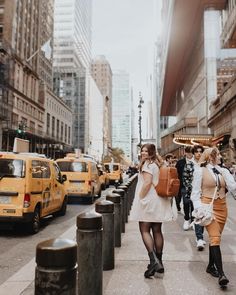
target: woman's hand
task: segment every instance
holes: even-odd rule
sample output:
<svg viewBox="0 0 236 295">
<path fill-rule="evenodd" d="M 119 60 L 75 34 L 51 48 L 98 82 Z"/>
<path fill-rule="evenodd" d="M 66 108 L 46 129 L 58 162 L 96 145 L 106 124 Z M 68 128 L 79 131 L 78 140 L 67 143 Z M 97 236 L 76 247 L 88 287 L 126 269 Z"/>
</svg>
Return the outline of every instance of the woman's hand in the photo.
<svg viewBox="0 0 236 295">
<path fill-rule="evenodd" d="M 141 189 L 139 194 L 139 198 L 141 199 L 145 198 L 152 185 L 152 178 L 153 178 L 152 174 L 146 172 L 142 172 L 142 177 L 143 175 L 144 182 Z"/>
</svg>

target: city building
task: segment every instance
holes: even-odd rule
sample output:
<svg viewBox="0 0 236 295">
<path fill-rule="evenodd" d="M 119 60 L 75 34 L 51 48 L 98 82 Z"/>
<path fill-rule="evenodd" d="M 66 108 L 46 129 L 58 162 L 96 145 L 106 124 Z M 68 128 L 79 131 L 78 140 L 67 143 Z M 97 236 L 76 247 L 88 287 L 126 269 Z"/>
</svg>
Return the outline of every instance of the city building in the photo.
<svg viewBox="0 0 236 295">
<path fill-rule="evenodd" d="M 71 108 L 68 107 L 62 99 L 55 95 L 52 91 L 48 90 L 46 93 L 45 114 L 46 123 L 44 124 L 44 128 L 43 133 L 45 136 L 45 142 L 42 146 L 41 144 L 42 152 L 46 154 L 52 158 L 56 158 L 63 157 L 65 153 L 71 151 L 72 143 L 72 115 Z"/>
<path fill-rule="evenodd" d="M 100 90 L 94 80 L 90 75 L 88 78 L 89 83 L 87 83 L 88 87 L 88 93 L 87 93 L 89 104 L 89 140 L 88 153 L 94 157 L 97 161 L 102 161 L 104 154 L 104 127 L 103 123 L 104 121 L 104 117 L 106 114 L 104 111 L 104 97 L 101 93 Z"/>
<path fill-rule="evenodd" d="M 71 107 L 73 112 L 72 143 L 75 148 L 80 148 L 83 152 L 87 151 L 89 145 L 88 122 L 88 104 L 89 104 L 86 92 L 88 80 L 88 72 L 90 71 L 91 55 L 91 30 L 92 0 L 72 0 L 68 1 L 60 0 L 55 0 L 54 17 L 54 45 L 53 49 L 54 53 L 53 62 L 53 88 L 55 93 L 65 101 L 67 105 Z"/>
<path fill-rule="evenodd" d="M 104 143 L 103 154 L 106 155 L 108 154 L 108 147 L 111 147 L 112 137 L 112 71 L 109 63 L 103 55 L 100 55 L 95 57 L 92 61 L 91 66 L 91 74 L 97 85 L 103 97 L 104 103 L 104 118 L 103 129 L 104 133 L 103 138 Z"/>
<path fill-rule="evenodd" d="M 0 89 L 0 107 L 1 111 L 0 132 L 0 149 L 9 151 L 13 151 L 14 137 L 20 136 L 30 140 L 30 151 L 37 152 L 42 150 L 42 146 L 46 144 L 45 135 L 43 131 L 45 122 L 45 100 L 47 89 L 52 89 L 52 65 L 50 57 L 46 52 L 41 50 L 46 42 L 52 37 L 53 29 L 53 0 L 48 1 L 44 0 L 36 2 L 24 1 L 21 0 L 17 1 L 1 1 L 0 12 L 0 66 L 1 70 Z"/>
<path fill-rule="evenodd" d="M 219 40 L 220 28 L 220 19 L 221 11 L 226 8 L 227 1 L 214 0 L 185 1 L 177 0 L 175 1 L 163 1 L 163 10 L 164 30 L 162 48 L 162 52 L 161 79 L 160 83 L 161 91 L 161 116 L 176 116 L 177 122 L 173 126 L 162 132 L 162 150 L 163 154 L 171 152 L 176 154 L 176 156 L 181 156 L 184 145 L 192 145 L 199 142 L 205 146 L 210 146 L 214 140 L 214 135 L 207 124 L 210 117 L 210 106 L 217 96 L 217 60 L 220 53 L 220 44 Z"/>
<path fill-rule="evenodd" d="M 218 74 L 222 80 L 218 84 L 219 92 L 217 96 L 210 106 L 210 116 L 208 122 L 208 124 L 214 135 L 214 144 L 217 144 L 220 149 L 226 163 L 236 163 L 236 123 L 235 119 L 236 115 L 236 68 L 235 70 L 236 57 L 236 2 L 232 0 L 228 1 L 226 6 L 222 13 L 222 21 L 221 42 L 223 57 L 220 62 L 220 67 L 218 67 Z"/>
<path fill-rule="evenodd" d="M 126 71 L 122 70 L 113 70 L 113 78 L 112 82 L 113 86 L 112 93 L 112 148 L 119 148 L 123 150 L 127 159 L 131 161 L 131 99 L 130 90 L 129 75 Z"/>
</svg>

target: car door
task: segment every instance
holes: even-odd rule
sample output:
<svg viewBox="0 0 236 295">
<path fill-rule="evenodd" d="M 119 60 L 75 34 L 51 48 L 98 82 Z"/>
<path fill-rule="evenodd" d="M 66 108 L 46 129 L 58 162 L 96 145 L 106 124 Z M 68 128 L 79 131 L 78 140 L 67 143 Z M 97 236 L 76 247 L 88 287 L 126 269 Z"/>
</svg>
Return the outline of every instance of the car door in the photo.
<svg viewBox="0 0 236 295">
<path fill-rule="evenodd" d="M 62 203 L 64 199 L 64 194 L 63 196 L 64 190 L 63 185 L 61 182 L 61 173 L 60 169 L 56 163 L 52 163 L 52 172 L 53 180 L 52 178 L 53 186 L 53 196 L 54 207 L 59 208 L 62 206 Z"/>
<path fill-rule="evenodd" d="M 42 188 L 42 177 L 41 162 L 38 160 L 32 160 L 30 166 L 30 174 L 29 172 L 28 174 L 26 170 L 26 193 L 30 193 L 30 194 L 32 197 L 32 204 L 34 208 L 33 207 L 33 210 L 38 202 L 40 202 L 42 205 L 43 186 Z M 30 162 L 30 160 L 27 161 Z"/>
<path fill-rule="evenodd" d="M 42 194 L 42 205 L 45 215 L 50 214 L 48 213 L 52 212 L 55 207 L 53 195 L 52 176 L 51 168 L 50 165 L 49 161 L 41 161 L 42 177 L 42 187 L 43 191 Z"/>
</svg>

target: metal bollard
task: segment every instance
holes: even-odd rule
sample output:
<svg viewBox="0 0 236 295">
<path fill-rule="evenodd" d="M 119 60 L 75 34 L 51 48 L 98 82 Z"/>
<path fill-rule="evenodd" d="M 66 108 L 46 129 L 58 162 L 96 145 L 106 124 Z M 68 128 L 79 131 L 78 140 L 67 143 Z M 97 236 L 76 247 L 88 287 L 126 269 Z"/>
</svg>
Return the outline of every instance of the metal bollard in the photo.
<svg viewBox="0 0 236 295">
<path fill-rule="evenodd" d="M 121 208 L 120 199 L 121 199 L 119 194 L 111 193 L 106 196 L 106 200 L 111 201 L 114 203 L 114 224 L 115 242 L 115 247 L 121 247 Z"/>
<path fill-rule="evenodd" d="M 102 215 L 93 211 L 89 211 L 81 214 L 77 216 L 77 232 L 78 254 L 78 295 L 102 295 L 103 268 L 102 261 Z"/>
<path fill-rule="evenodd" d="M 103 258 L 103 270 L 110 270 L 114 269 L 114 256 L 115 258 L 114 251 L 114 203 L 110 201 L 104 200 L 95 203 L 95 208 L 96 212 L 102 214 L 103 226 L 103 238 L 102 242 Z"/>
<path fill-rule="evenodd" d="M 121 185 L 117 188 L 119 189 L 123 189 L 125 191 L 124 196 L 124 207 L 125 223 L 129 222 L 128 221 L 128 186 L 124 185 Z"/>
<path fill-rule="evenodd" d="M 132 205 L 131 202 L 131 181 L 129 180 L 126 184 L 127 188 L 128 186 L 127 191 L 127 193 L 126 191 L 127 195 L 127 200 L 128 198 L 127 204 L 127 208 L 128 216 Z"/>
<path fill-rule="evenodd" d="M 35 272 L 35 295 L 56 294 L 60 295 L 61 294 L 76 295 L 76 285 L 77 263 L 77 246 L 76 242 L 70 240 L 64 239 L 51 239 L 42 242 L 37 245 L 36 250 L 36 262 L 37 264 Z"/>
<path fill-rule="evenodd" d="M 121 232 L 124 233 L 125 233 L 125 214 L 126 216 L 125 207 L 125 191 L 122 189 L 117 189 L 119 188 L 112 190 L 112 193 L 118 194 L 120 195 L 121 205 Z"/>
</svg>

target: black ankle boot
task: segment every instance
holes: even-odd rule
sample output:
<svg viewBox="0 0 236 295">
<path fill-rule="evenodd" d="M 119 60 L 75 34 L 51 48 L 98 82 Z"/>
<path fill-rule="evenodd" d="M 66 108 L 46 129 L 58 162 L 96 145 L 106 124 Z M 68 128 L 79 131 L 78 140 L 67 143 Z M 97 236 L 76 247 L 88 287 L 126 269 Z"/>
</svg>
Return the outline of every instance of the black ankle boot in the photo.
<svg viewBox="0 0 236 295">
<path fill-rule="evenodd" d="M 219 274 L 215 266 L 216 265 L 208 265 L 206 269 L 206 272 L 210 274 L 214 277 L 219 277 Z"/>
<path fill-rule="evenodd" d="M 162 260 L 162 252 L 160 253 L 156 253 L 157 258 L 159 259 L 160 265 L 162 267 L 161 271 L 158 272 L 160 273 L 164 273 L 164 268 Z"/>
<path fill-rule="evenodd" d="M 214 277 L 219 277 L 219 275 L 218 271 L 215 266 L 214 263 L 214 258 L 212 254 L 212 248 L 213 247 L 209 246 L 209 263 L 206 269 L 206 272 L 210 274 Z"/>
<path fill-rule="evenodd" d="M 156 256 L 155 252 L 152 252 L 148 253 L 150 260 L 150 264 L 149 264 L 147 269 L 144 274 L 145 278 L 149 278 L 155 274 L 156 272 L 163 273 L 164 269 L 162 265 L 161 265 L 159 260 Z"/>
<path fill-rule="evenodd" d="M 212 250 L 212 253 L 214 260 L 216 266 L 219 274 L 219 277 L 218 282 L 221 287 L 226 287 L 229 282 L 228 278 L 225 275 L 223 271 L 222 259 L 220 247 L 219 245 L 215 246 L 211 246 Z"/>
</svg>

